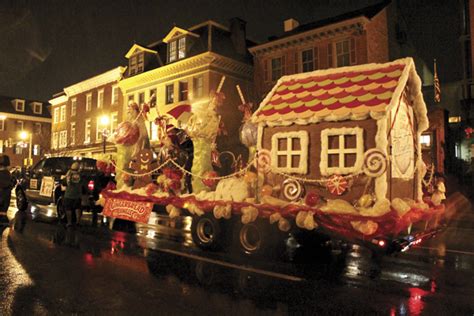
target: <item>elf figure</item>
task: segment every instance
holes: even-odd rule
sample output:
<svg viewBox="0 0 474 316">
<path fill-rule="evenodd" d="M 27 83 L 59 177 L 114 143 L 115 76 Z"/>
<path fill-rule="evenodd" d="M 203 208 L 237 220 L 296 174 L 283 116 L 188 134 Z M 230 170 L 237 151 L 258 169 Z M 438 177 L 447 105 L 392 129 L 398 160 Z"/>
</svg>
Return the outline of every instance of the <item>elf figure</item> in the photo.
<svg viewBox="0 0 474 316">
<path fill-rule="evenodd" d="M 446 199 L 446 190 L 444 182 L 444 177 L 440 176 L 436 178 L 435 185 L 435 190 L 431 198 L 434 205 L 436 206 L 441 205 L 442 201 Z"/>
</svg>

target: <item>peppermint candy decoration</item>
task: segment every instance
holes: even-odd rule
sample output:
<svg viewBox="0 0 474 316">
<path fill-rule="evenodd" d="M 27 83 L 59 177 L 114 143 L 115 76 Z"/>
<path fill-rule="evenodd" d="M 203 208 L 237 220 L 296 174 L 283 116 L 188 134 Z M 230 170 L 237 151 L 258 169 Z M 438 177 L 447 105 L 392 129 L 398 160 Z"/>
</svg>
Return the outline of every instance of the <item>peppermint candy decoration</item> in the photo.
<svg viewBox="0 0 474 316">
<path fill-rule="evenodd" d="M 331 194 L 340 196 L 341 195 L 346 191 L 348 187 L 348 183 L 346 179 L 343 177 L 339 175 L 335 174 L 328 179 L 326 184 L 327 188 Z"/>
<path fill-rule="evenodd" d="M 299 199 L 303 194 L 304 189 L 300 182 L 296 180 L 292 179 L 287 179 L 283 182 L 282 186 L 283 190 L 282 191 L 283 195 L 287 200 L 291 201 L 295 201 Z"/>
<path fill-rule="evenodd" d="M 257 158 L 254 163 L 256 169 L 259 171 L 266 173 L 270 171 L 271 169 L 271 155 L 270 151 L 265 149 L 262 149 L 257 152 Z"/>
<path fill-rule="evenodd" d="M 385 155 L 380 149 L 373 148 L 366 151 L 364 155 L 364 163 L 363 170 L 366 175 L 372 177 L 378 177 L 383 174 L 386 170 L 387 166 L 387 160 Z"/>
</svg>

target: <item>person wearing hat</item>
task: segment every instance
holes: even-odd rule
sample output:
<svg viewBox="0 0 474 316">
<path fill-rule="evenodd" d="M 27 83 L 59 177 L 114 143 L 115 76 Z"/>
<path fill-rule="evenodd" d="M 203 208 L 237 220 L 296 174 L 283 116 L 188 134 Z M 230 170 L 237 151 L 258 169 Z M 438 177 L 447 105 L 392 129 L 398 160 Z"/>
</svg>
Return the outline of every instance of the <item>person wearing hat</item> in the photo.
<svg viewBox="0 0 474 316">
<path fill-rule="evenodd" d="M 63 183 L 66 187 L 64 198 L 64 208 L 66 213 L 67 219 L 67 226 L 72 226 L 72 218 L 73 212 L 75 212 L 76 218 L 76 224 L 79 225 L 82 213 L 81 206 L 81 201 L 83 182 L 81 175 L 79 171 L 79 162 L 74 162 L 71 166 L 69 171 L 67 172 Z"/>
<path fill-rule="evenodd" d="M 12 178 L 10 173 L 8 169 L 10 162 L 8 155 L 0 155 L 0 212 L 7 212 L 10 204 L 12 185 Z"/>
</svg>

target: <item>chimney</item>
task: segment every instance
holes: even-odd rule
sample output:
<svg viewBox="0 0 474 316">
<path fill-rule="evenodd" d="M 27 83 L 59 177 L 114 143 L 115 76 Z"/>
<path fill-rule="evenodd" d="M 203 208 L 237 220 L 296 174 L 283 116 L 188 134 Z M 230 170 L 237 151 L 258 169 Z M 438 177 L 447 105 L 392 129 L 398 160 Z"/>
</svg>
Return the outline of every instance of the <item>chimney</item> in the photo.
<svg viewBox="0 0 474 316">
<path fill-rule="evenodd" d="M 247 53 L 246 36 L 246 21 L 243 20 L 237 17 L 235 17 L 230 19 L 230 24 L 231 40 L 235 49 L 236 49 L 237 53 L 241 54 L 242 55 L 246 55 Z"/>
<path fill-rule="evenodd" d="M 292 18 L 291 18 L 284 21 L 284 31 L 287 32 L 291 31 L 298 27 L 299 26 L 299 22 L 296 20 Z"/>
</svg>

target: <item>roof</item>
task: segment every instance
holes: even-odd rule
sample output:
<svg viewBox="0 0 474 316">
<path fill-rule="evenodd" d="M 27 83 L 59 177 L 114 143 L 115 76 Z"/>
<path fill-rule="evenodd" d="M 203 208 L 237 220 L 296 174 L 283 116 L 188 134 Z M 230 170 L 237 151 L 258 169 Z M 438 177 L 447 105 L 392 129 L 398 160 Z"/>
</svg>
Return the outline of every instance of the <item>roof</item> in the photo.
<svg viewBox="0 0 474 316">
<path fill-rule="evenodd" d="M 35 118 L 46 118 L 51 119 L 51 115 L 48 107 L 49 103 L 44 101 L 34 100 L 29 100 L 21 98 L 17 98 L 5 96 L 0 96 L 0 112 L 28 116 L 30 116 L 32 121 Z M 15 100 L 24 100 L 25 104 L 24 111 L 17 111 L 13 102 Z M 40 114 L 34 113 L 33 109 L 31 104 L 36 102 L 42 104 L 42 113 Z"/>
<path fill-rule="evenodd" d="M 412 93 L 421 94 L 421 82 L 414 68 L 414 64 L 412 58 L 406 58 L 383 64 L 370 64 L 322 70 L 306 73 L 282 77 L 262 102 L 252 118 L 253 121 L 275 125 L 288 125 L 292 123 L 305 124 L 318 122 L 324 120 L 329 121 L 351 119 L 359 119 L 372 115 L 385 113 L 399 98 L 410 78 L 416 86 Z M 426 108 L 421 96 L 421 102 L 420 106 Z"/>
<path fill-rule="evenodd" d="M 270 42 L 279 39 L 291 36 L 292 35 L 304 32 L 340 22 L 348 20 L 359 17 L 366 17 L 367 19 L 371 19 L 380 12 L 391 3 L 391 0 L 384 0 L 384 1 L 365 7 L 338 15 L 308 23 L 300 25 L 294 29 L 279 36 L 273 36 Z"/>
</svg>

